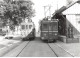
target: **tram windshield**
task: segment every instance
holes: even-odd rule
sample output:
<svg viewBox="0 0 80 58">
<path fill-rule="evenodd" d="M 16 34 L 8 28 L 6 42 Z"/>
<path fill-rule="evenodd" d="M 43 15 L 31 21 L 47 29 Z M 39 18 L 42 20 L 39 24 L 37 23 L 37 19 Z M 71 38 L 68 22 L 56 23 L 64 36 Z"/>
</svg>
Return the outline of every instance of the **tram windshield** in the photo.
<svg viewBox="0 0 80 58">
<path fill-rule="evenodd" d="M 42 25 L 42 30 L 44 31 L 48 31 L 48 25 L 49 24 L 45 23 L 43 24 Z"/>
<path fill-rule="evenodd" d="M 54 22 L 50 22 L 49 25 L 49 31 L 53 31 L 53 24 L 52 23 Z"/>
</svg>

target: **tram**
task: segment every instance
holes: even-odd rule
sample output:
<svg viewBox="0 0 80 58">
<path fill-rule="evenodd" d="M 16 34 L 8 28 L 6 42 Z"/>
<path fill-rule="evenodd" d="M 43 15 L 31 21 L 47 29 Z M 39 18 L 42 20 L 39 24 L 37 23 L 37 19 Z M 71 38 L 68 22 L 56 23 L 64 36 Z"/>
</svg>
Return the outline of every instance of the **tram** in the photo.
<svg viewBox="0 0 80 58">
<path fill-rule="evenodd" d="M 21 24 L 21 30 L 22 40 L 25 40 L 23 41 L 27 40 L 31 40 L 35 39 L 35 26 L 33 22 L 24 22 L 22 23 Z"/>
<path fill-rule="evenodd" d="M 52 20 L 43 20 L 39 23 L 41 24 L 40 27 L 40 32 L 41 40 L 43 40 L 45 42 L 52 42 L 56 41 L 56 40 L 58 37 L 58 20 L 56 19 Z"/>
<path fill-rule="evenodd" d="M 51 19 L 50 17 L 51 20 L 48 19 L 50 18 L 44 18 L 40 23 L 40 29 L 41 39 L 44 41 L 51 42 L 56 41 L 56 40 L 60 34 L 60 36 L 63 35 L 61 36 L 66 36 L 68 39 L 68 36 L 73 38 L 73 26 L 72 27 L 70 23 L 66 23 L 68 22 L 66 18 L 66 15 L 62 15 L 64 14 L 62 12 L 66 10 L 72 6 L 77 3 L 80 3 L 80 1 L 78 0 L 76 1 L 74 1 L 68 5 L 64 6 L 63 6 L 59 9 L 57 10 L 53 13 Z M 68 28 L 71 29 L 72 29 L 72 30 L 68 30 Z M 58 19 L 58 20 L 57 21 L 57 19 Z M 68 26 L 69 25 L 71 26 Z"/>
</svg>

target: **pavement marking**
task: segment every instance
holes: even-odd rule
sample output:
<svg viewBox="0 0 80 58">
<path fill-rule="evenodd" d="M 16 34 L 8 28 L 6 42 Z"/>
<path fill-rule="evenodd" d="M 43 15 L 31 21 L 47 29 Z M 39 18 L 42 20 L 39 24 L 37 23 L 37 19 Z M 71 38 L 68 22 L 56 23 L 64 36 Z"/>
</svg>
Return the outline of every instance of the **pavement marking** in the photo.
<svg viewBox="0 0 80 58">
<path fill-rule="evenodd" d="M 8 44 L 10 45 L 6 45 L 9 46 L 14 45 L 12 44 Z"/>
<path fill-rule="evenodd" d="M 7 46 L 11 46 L 16 43 L 19 43 L 17 42 L 13 42 L 12 44 L 4 45 L 6 46 L 0 49 L 1 50 L 7 48 Z"/>
<path fill-rule="evenodd" d="M 12 43 L 17 43 L 21 41 L 19 41 L 15 41 Z"/>
<path fill-rule="evenodd" d="M 0 49 L 1 50 L 7 48 L 5 47 L 4 47 Z"/>
<path fill-rule="evenodd" d="M 1 48 L 0 50 L 7 48 L 6 45 L 5 47 Z M 7 45 L 7 46 L 11 46 L 13 44 L 11 44 Z"/>
</svg>

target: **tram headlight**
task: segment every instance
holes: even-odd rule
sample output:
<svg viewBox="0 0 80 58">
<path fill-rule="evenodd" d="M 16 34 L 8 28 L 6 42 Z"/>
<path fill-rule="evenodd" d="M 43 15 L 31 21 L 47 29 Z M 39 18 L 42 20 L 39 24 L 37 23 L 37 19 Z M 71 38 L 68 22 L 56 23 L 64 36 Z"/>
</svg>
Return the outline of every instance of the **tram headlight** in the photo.
<svg viewBox="0 0 80 58">
<path fill-rule="evenodd" d="M 47 34 L 44 34 L 44 36 L 47 36 Z"/>
<path fill-rule="evenodd" d="M 41 37 L 41 39 L 44 39 L 44 37 Z"/>
<path fill-rule="evenodd" d="M 57 35 L 57 33 L 54 34 Z"/>
</svg>

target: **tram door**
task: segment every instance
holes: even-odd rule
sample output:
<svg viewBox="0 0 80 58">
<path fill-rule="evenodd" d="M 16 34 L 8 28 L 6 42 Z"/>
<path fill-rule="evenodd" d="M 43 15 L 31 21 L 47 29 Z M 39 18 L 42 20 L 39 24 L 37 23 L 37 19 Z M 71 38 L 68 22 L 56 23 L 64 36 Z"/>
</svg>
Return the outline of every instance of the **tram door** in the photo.
<svg viewBox="0 0 80 58">
<path fill-rule="evenodd" d="M 54 35 L 53 37 L 53 22 L 49 22 L 49 34 L 48 32 L 49 36 L 49 39 L 53 39 Z"/>
<path fill-rule="evenodd" d="M 58 21 L 53 21 L 49 22 L 49 39 L 54 40 L 52 39 L 57 39 L 58 35 Z"/>
<path fill-rule="evenodd" d="M 43 40 L 47 40 L 52 41 L 58 37 L 57 34 L 58 36 L 58 21 L 54 20 L 56 21 L 52 20 L 52 22 L 50 19 L 49 21 L 45 21 L 41 23 L 41 27 L 42 25 L 41 30 L 41 39 Z"/>
<path fill-rule="evenodd" d="M 45 40 L 49 38 L 48 35 L 48 23 L 46 22 L 42 22 L 41 25 L 41 36 L 42 38 L 40 39 Z"/>
</svg>

